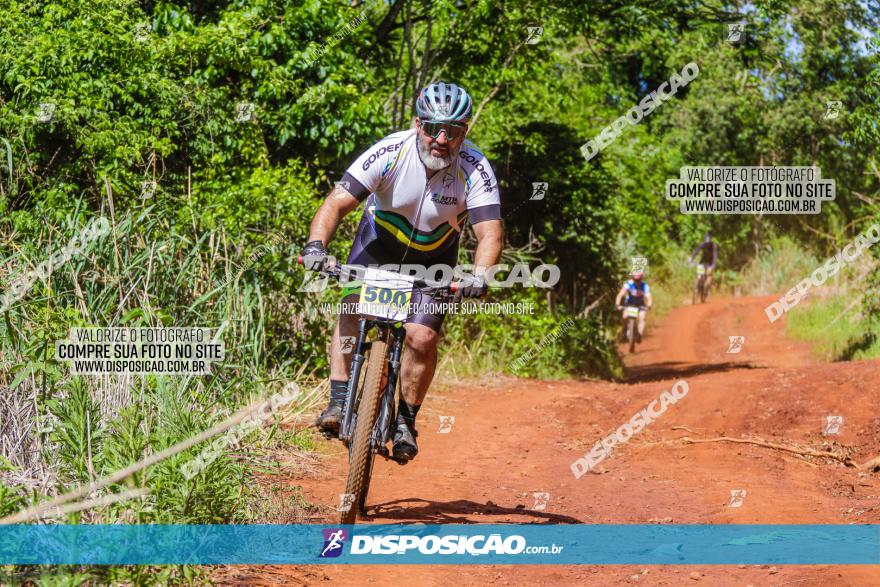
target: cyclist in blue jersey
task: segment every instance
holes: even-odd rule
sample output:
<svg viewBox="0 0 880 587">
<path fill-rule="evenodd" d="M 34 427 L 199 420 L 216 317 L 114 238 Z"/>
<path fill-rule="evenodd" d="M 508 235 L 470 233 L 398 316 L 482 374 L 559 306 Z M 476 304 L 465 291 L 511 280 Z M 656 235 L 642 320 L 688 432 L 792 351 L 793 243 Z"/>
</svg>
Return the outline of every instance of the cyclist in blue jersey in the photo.
<svg viewBox="0 0 880 587">
<path fill-rule="evenodd" d="M 618 310 L 623 310 L 627 306 L 639 307 L 638 332 L 637 342 L 641 342 L 641 338 L 645 330 L 647 310 L 651 308 L 652 304 L 652 298 L 650 288 L 643 278 L 643 272 L 636 270 L 631 273 L 631 279 L 625 283 L 617 295 L 615 302 Z M 623 324 L 625 329 L 626 323 L 626 318 L 625 313 L 622 313 Z"/>
<path fill-rule="evenodd" d="M 473 103 L 465 90 L 457 85 L 439 82 L 422 89 L 417 100 L 414 128 L 389 135 L 362 153 L 352 164 L 314 216 L 303 256 L 305 268 L 319 271 L 329 259 L 326 247 L 343 217 L 365 202 L 364 210 L 347 263 L 360 266 L 392 264 L 456 265 L 460 235 L 466 220 L 472 224 L 477 241 L 472 278 L 459 286 L 461 297 L 480 297 L 487 292 L 485 269 L 498 261 L 503 238 L 498 185 L 488 160 L 478 148 L 466 138 Z M 397 459 L 410 460 L 417 455 L 415 419 L 434 375 L 437 359 L 437 345 L 444 315 L 428 308 L 431 298 L 414 292 L 410 307 L 415 309 L 405 322 L 406 339 L 401 371 L 401 394 L 392 451 Z M 348 385 L 350 355 L 341 353 L 340 337 L 356 336 L 358 316 L 341 314 L 333 335 L 330 353 L 330 402 L 315 424 L 324 431 L 337 434 Z M 343 302 L 357 302 L 358 293 L 344 291 Z"/>
</svg>

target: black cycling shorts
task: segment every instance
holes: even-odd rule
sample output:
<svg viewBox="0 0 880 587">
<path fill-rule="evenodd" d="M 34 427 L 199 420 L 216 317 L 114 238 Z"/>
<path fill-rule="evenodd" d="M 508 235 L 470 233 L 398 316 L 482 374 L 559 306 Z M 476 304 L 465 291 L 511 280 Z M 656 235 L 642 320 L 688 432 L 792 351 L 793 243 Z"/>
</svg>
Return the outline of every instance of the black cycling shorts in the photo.
<svg viewBox="0 0 880 587">
<path fill-rule="evenodd" d="M 366 267 L 373 265 L 416 263 L 429 267 L 439 264 L 444 264 L 455 268 L 457 260 L 458 247 L 454 246 L 432 259 L 417 258 L 417 260 L 392 253 L 378 240 L 372 240 L 368 238 L 369 226 L 363 226 L 369 222 L 362 221 L 348 257 L 347 264 Z M 446 314 L 437 310 L 440 302 L 435 300 L 433 296 L 414 290 L 409 304 L 413 311 L 404 322 L 426 325 L 439 334 Z M 359 298 L 359 291 L 360 285 L 343 287 L 343 303 L 348 304 L 356 303 Z"/>
</svg>

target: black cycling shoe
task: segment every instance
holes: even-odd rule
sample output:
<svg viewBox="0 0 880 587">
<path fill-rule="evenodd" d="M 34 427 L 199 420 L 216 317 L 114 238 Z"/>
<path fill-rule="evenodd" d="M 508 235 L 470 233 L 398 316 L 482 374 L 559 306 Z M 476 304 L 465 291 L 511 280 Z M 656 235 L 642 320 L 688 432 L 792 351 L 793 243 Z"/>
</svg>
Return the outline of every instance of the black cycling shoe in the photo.
<svg viewBox="0 0 880 587">
<path fill-rule="evenodd" d="M 410 427 L 402 418 L 398 418 L 396 431 L 394 435 L 392 453 L 394 458 L 407 461 L 414 459 L 418 453 L 418 448 L 416 440 L 418 433 L 414 427 Z"/>
<path fill-rule="evenodd" d="M 338 434 L 342 415 L 342 404 L 331 401 L 321 414 L 316 418 L 315 426 L 326 433 Z"/>
</svg>

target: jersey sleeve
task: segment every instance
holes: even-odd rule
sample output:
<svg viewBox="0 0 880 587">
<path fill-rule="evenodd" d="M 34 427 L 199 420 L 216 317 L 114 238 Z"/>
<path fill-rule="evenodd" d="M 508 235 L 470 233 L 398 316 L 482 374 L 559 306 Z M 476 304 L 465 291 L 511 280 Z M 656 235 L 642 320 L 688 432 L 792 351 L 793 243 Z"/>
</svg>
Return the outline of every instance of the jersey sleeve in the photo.
<svg viewBox="0 0 880 587">
<path fill-rule="evenodd" d="M 487 158 L 477 151 L 470 151 L 465 155 L 465 160 L 468 164 L 464 169 L 471 168 L 467 178 L 469 187 L 466 199 L 466 204 L 471 224 L 501 218 L 501 206 L 499 189 L 494 172 Z"/>
<path fill-rule="evenodd" d="M 370 194 L 377 190 L 385 176 L 383 172 L 399 154 L 404 141 L 399 135 L 391 135 L 374 145 L 359 156 L 348 168 L 342 178 L 343 185 L 358 201 L 362 201 Z"/>
</svg>

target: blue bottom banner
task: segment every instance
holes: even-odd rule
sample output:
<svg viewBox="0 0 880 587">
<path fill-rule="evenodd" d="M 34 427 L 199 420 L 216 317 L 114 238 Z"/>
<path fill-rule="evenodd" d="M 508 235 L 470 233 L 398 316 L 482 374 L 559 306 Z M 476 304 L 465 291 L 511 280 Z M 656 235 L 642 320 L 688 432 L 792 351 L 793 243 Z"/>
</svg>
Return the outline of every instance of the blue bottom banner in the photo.
<svg viewBox="0 0 880 587">
<path fill-rule="evenodd" d="M 0 525 L 0 564 L 36 565 L 251 564 L 701 564 L 880 564 L 880 525 L 566 525 L 500 524 L 492 525 L 365 525 L 343 526 L 306 525 Z"/>
</svg>

